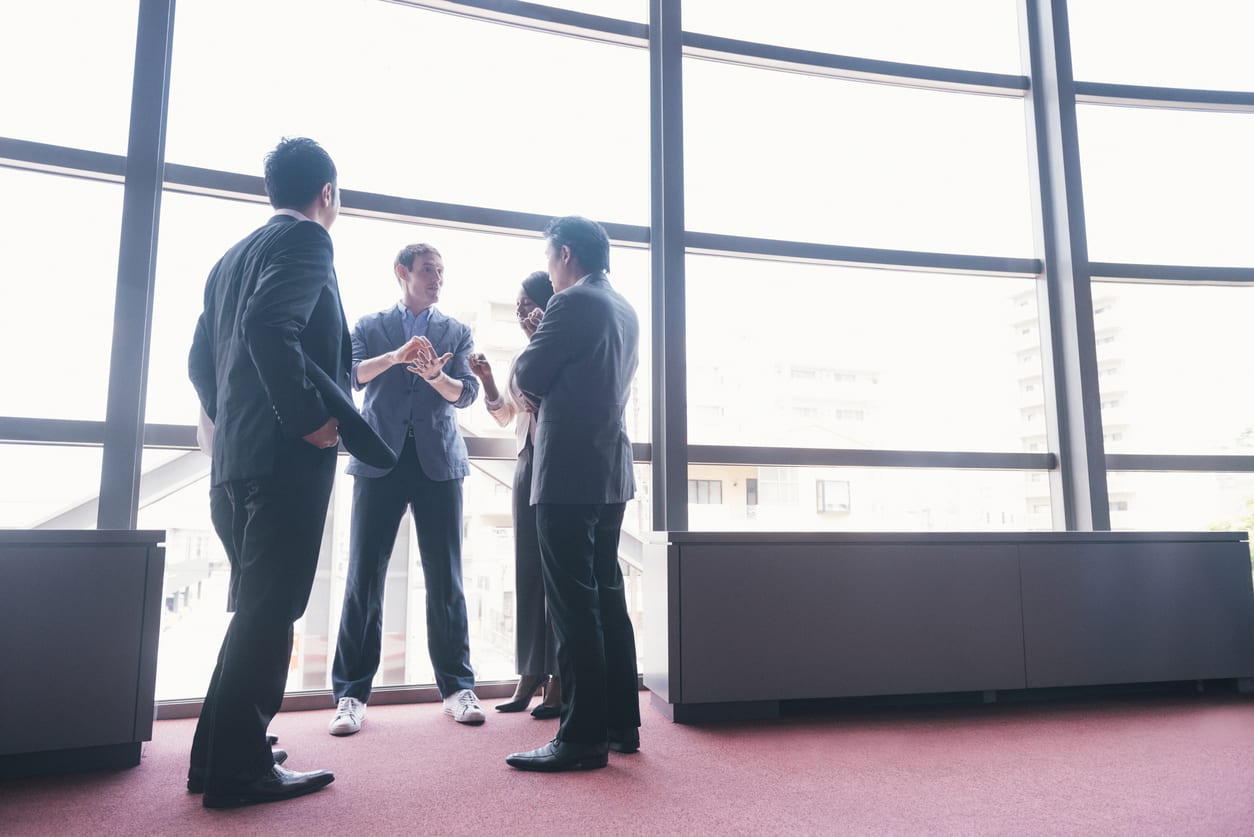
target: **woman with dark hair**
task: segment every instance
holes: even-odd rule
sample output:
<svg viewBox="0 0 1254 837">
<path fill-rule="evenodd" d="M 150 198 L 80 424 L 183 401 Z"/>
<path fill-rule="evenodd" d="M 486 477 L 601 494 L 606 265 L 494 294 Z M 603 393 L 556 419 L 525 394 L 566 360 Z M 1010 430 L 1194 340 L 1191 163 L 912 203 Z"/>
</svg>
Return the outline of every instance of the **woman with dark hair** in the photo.
<svg viewBox="0 0 1254 837">
<path fill-rule="evenodd" d="M 470 357 L 470 370 L 481 380 L 488 410 L 503 428 L 514 420 L 518 452 L 513 491 L 513 510 L 515 541 L 516 602 L 516 664 L 520 678 L 511 700 L 494 707 L 500 712 L 517 712 L 526 709 L 535 693 L 543 688 L 543 702 L 530 712 L 534 717 L 543 719 L 559 717 L 561 704 L 560 682 L 557 675 L 555 640 L 547 615 L 535 510 L 530 501 L 534 436 L 535 406 L 514 386 L 512 362 L 505 392 L 499 390 L 489 363 L 482 353 Z M 523 280 L 517 299 L 516 313 L 520 326 L 529 339 L 538 327 L 553 290 L 547 272 L 536 271 Z"/>
</svg>

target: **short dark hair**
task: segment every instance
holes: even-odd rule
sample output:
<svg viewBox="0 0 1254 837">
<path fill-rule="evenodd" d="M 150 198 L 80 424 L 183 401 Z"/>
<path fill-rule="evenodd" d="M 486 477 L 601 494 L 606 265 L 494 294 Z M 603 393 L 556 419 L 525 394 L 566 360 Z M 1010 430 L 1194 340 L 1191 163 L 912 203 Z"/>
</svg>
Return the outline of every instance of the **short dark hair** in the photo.
<svg viewBox="0 0 1254 837">
<path fill-rule="evenodd" d="M 330 183 L 334 189 L 337 183 L 337 173 L 335 165 L 328 153 L 314 140 L 302 137 L 289 138 L 285 137 L 266 155 L 264 167 L 265 186 L 271 205 L 277 209 L 302 209 L 308 207 L 317 197 L 325 184 Z"/>
<path fill-rule="evenodd" d="M 599 223 L 580 216 L 565 216 L 551 219 L 544 232 L 545 237 L 557 251 L 563 246 L 569 246 L 572 253 L 584 269 L 591 272 L 609 272 L 609 260 L 610 246 L 607 233 Z"/>
<path fill-rule="evenodd" d="M 394 267 L 404 265 L 407 269 L 412 270 L 415 261 L 418 256 L 433 254 L 437 256 L 441 256 L 440 252 L 431 244 L 423 243 L 417 243 L 406 245 L 398 254 L 394 262 Z"/>
<path fill-rule="evenodd" d="M 553 289 L 549 275 L 546 271 L 534 271 L 522 281 L 522 288 L 527 297 L 539 308 L 545 308 L 553 295 Z"/>
</svg>

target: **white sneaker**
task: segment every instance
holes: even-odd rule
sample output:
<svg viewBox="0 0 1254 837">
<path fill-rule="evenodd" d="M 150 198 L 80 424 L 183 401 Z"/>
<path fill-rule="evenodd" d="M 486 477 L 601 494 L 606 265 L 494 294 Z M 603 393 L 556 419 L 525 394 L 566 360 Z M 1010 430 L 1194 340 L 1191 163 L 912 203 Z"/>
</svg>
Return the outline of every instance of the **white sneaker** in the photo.
<svg viewBox="0 0 1254 837">
<path fill-rule="evenodd" d="M 339 700 L 336 713 L 329 727 L 330 734 L 337 736 L 344 736 L 354 734 L 360 730 L 366 711 L 366 704 L 361 701 L 351 697 L 344 697 Z"/>
<path fill-rule="evenodd" d="M 480 724 L 484 722 L 486 717 L 473 690 L 469 689 L 461 689 L 443 700 L 444 713 L 453 717 L 458 723 L 469 724 Z"/>
</svg>

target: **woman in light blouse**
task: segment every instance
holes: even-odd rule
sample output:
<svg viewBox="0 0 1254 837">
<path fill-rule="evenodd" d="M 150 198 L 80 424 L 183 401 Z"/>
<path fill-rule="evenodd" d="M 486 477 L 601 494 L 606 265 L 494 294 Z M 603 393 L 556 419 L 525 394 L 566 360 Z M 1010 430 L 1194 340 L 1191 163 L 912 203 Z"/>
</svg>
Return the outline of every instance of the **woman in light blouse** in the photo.
<svg viewBox="0 0 1254 837">
<path fill-rule="evenodd" d="M 556 718 L 560 713 L 561 699 L 560 682 L 556 672 L 555 640 L 546 612 L 541 560 L 534 507 L 530 504 L 535 408 L 514 385 L 512 361 L 505 391 L 499 390 L 489 363 L 482 353 L 470 357 L 470 370 L 481 380 L 488 410 L 503 428 L 514 420 L 518 454 L 513 489 L 513 510 L 515 541 L 516 603 L 516 664 L 520 678 L 513 696 L 508 702 L 496 705 L 498 712 L 517 712 L 526 709 L 535 693 L 543 687 L 544 699 L 531 713 L 536 718 Z M 553 291 L 547 272 L 536 271 L 523 280 L 517 299 L 516 314 L 520 325 L 529 340 L 538 326 Z"/>
</svg>

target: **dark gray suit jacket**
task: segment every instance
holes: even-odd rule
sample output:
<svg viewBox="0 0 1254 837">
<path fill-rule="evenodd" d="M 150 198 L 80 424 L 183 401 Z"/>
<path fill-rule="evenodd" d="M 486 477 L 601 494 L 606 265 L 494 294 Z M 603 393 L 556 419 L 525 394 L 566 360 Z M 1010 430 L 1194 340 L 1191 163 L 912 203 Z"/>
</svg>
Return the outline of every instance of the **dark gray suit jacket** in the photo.
<svg viewBox="0 0 1254 837">
<path fill-rule="evenodd" d="M 632 306 L 612 288 L 604 272 L 587 276 L 583 282 L 551 297 L 540 326 L 515 362 L 515 378 L 521 391 L 540 403 L 536 427 L 531 502 L 590 504 L 627 502 L 635 493 L 631 446 L 625 427 L 625 413 L 638 360 L 639 324 Z"/>
<path fill-rule="evenodd" d="M 449 402 L 431 386 L 401 364 L 393 366 L 366 384 L 362 415 L 393 451 L 402 451 L 408 428 L 413 425 L 416 454 L 423 471 L 431 480 L 443 481 L 465 477 L 469 472 L 467 448 L 458 427 L 455 410 L 471 405 L 479 394 L 480 383 L 469 369 L 468 357 L 474 349 L 470 328 L 431 307 L 426 336 L 438 354 L 454 353 L 443 369 L 445 374 L 463 381 L 462 396 L 454 403 Z M 352 384 L 359 389 L 355 370 L 361 362 L 398 348 L 406 341 L 405 328 L 400 309 L 394 305 L 388 309 L 362 317 L 354 326 L 352 334 Z M 377 477 L 387 474 L 389 470 L 369 465 L 352 456 L 346 472 L 354 476 Z"/>
<path fill-rule="evenodd" d="M 300 438 L 322 426 L 332 416 L 317 388 L 306 374 L 306 359 L 316 362 L 347 393 L 351 346 L 333 265 L 333 248 L 328 232 L 315 222 L 278 215 L 231 248 L 212 269 L 205 287 L 203 312 L 197 323 L 189 358 L 189 375 L 207 415 L 214 421 L 213 483 L 273 475 L 277 451 L 282 444 L 305 444 Z"/>
</svg>

